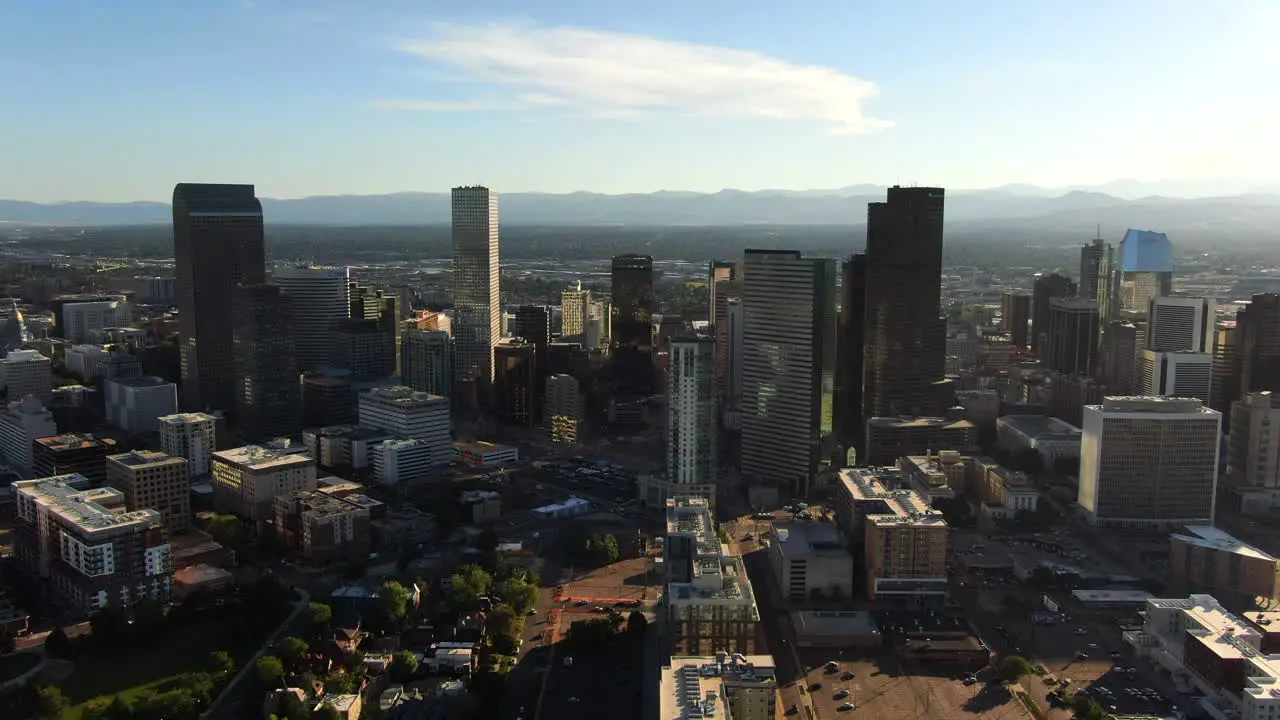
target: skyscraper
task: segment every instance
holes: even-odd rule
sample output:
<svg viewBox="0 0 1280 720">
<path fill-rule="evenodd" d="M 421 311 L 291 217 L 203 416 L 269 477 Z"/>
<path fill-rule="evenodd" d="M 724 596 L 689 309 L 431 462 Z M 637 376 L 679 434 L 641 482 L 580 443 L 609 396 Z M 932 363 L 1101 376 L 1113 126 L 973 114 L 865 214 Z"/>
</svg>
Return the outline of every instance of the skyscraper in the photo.
<svg viewBox="0 0 1280 720">
<path fill-rule="evenodd" d="M 457 380 L 477 380 L 487 387 L 493 380 L 493 347 L 501 337 L 498 194 L 484 187 L 454 187 L 451 198 L 454 259 L 453 263 L 452 296 L 456 316 L 453 324 Z"/>
<path fill-rule="evenodd" d="M 744 478 L 755 487 L 801 497 L 807 496 L 809 485 L 821 462 L 823 441 L 832 430 L 836 327 L 835 262 L 829 259 L 803 258 L 797 251 L 747 250 L 744 254 L 744 286 L 742 303 L 744 312 L 742 428 L 741 470 Z"/>
<path fill-rule="evenodd" d="M 945 191 L 941 188 L 895 186 L 888 189 L 887 201 L 868 204 L 866 263 L 866 316 L 863 374 L 863 417 L 912 414 L 927 415 L 935 410 L 931 384 L 944 377 L 946 329 L 940 310 L 941 276 Z"/>
<path fill-rule="evenodd" d="M 718 480 L 717 451 L 718 423 L 714 382 L 714 340 L 687 336 L 671 339 L 669 373 L 667 383 L 666 471 L 669 480 L 676 485 L 714 485 Z"/>
<path fill-rule="evenodd" d="M 1055 297 L 1050 300 L 1049 323 L 1046 348 L 1042 358 L 1050 368 L 1063 373 L 1074 373 L 1093 376 L 1097 373 L 1095 368 L 1099 334 L 1099 316 L 1096 302 L 1072 297 Z"/>
<path fill-rule="evenodd" d="M 1024 293 L 1003 293 L 1001 300 L 1001 329 L 1009 333 L 1013 344 L 1021 349 L 1028 349 L 1029 325 L 1031 318 L 1031 296 Z"/>
<path fill-rule="evenodd" d="M 708 300 L 709 316 L 715 340 L 715 368 L 716 390 L 722 402 L 728 398 L 730 381 L 729 375 L 731 346 L 730 329 L 728 319 L 728 306 L 730 299 L 741 297 L 742 275 L 741 262 L 712 261 L 709 267 L 709 295 Z"/>
<path fill-rule="evenodd" d="M 549 374 L 549 349 L 551 336 L 549 307 L 542 305 L 522 305 L 515 309 L 510 327 L 512 337 L 523 339 L 534 346 L 536 381 L 531 391 L 533 397 L 534 419 L 542 418 L 542 400 L 545 389 L 545 379 Z"/>
<path fill-rule="evenodd" d="M 264 231 L 262 209 L 251 185 L 191 184 L 181 183 L 175 186 L 172 202 L 176 283 L 178 295 L 182 405 L 190 409 L 229 409 L 234 405 L 235 388 L 232 315 L 227 308 L 239 285 L 255 285 L 265 281 Z"/>
<path fill-rule="evenodd" d="M 1280 293 L 1253 294 L 1250 304 L 1237 311 L 1237 324 L 1240 346 L 1240 385 L 1239 390 L 1241 394 L 1267 390 L 1275 391 L 1280 390 Z"/>
<path fill-rule="evenodd" d="M 1165 234 L 1147 230 L 1128 229 L 1120 244 L 1119 256 L 1113 271 L 1111 292 L 1114 311 L 1122 310 L 1146 312 L 1150 298 L 1172 295 L 1173 251 L 1171 242 Z"/>
<path fill-rule="evenodd" d="M 404 335 L 401 347 L 401 373 L 404 384 L 416 391 L 448 397 L 452 394 L 454 378 L 454 352 L 453 341 L 448 331 L 441 330 L 409 330 Z"/>
<path fill-rule="evenodd" d="M 651 256 L 627 254 L 612 258 L 612 310 L 611 335 L 613 350 L 614 396 L 629 397 L 650 395 L 654 390 L 654 376 L 652 348 L 653 272 Z"/>
<path fill-rule="evenodd" d="M 297 266 L 280 268 L 273 273 L 272 280 L 290 299 L 298 367 L 301 372 L 308 372 L 329 364 L 337 326 L 348 317 L 350 302 L 349 290 L 350 272 L 348 267 L 317 267 Z"/>
<path fill-rule="evenodd" d="M 506 339 L 494 346 L 495 377 L 494 382 L 494 400 L 499 422 L 505 425 L 532 428 L 540 418 L 536 411 L 536 399 L 540 383 L 536 368 L 536 350 L 534 344 L 518 339 Z"/>
<path fill-rule="evenodd" d="M 562 322 L 561 339 L 565 342 L 585 343 L 590 309 L 592 302 L 592 292 L 588 289 L 582 289 L 581 282 L 577 282 L 576 288 L 564 290 L 561 295 L 562 313 Z"/>
<path fill-rule="evenodd" d="M 1051 298 L 1066 298 L 1076 295 L 1076 284 L 1067 277 L 1056 272 L 1049 275 L 1038 277 L 1033 286 L 1030 347 L 1035 354 L 1043 357 L 1048 351 L 1048 334 L 1050 326 Z"/>
<path fill-rule="evenodd" d="M 257 442 L 298 432 L 301 428 L 301 388 L 294 347 L 291 307 L 288 297 L 277 286 L 266 284 L 245 286 L 232 302 L 235 385 L 234 418 L 244 440 Z"/>
<path fill-rule="evenodd" d="M 1189 297 L 1171 297 L 1163 296 L 1151 298 L 1148 303 L 1147 316 L 1146 348 L 1151 350 L 1175 352 L 1213 353 L 1214 344 L 1216 302 L 1211 298 Z"/>
<path fill-rule="evenodd" d="M 1170 396 L 1196 398 L 1208 405 L 1211 398 L 1212 384 L 1212 353 L 1159 351 L 1147 349 L 1141 355 L 1139 366 L 1140 394 L 1154 396 Z"/>
<path fill-rule="evenodd" d="M 1078 286 L 1078 298 L 1086 300 L 1097 301 L 1099 289 L 1099 276 L 1105 269 L 1105 258 L 1107 247 L 1101 238 L 1097 238 L 1084 244 L 1081 250 L 1081 262 Z"/>
<path fill-rule="evenodd" d="M 866 300 L 867 258 L 866 254 L 855 254 L 841 264 L 842 273 L 837 336 L 837 363 L 835 375 L 833 431 L 840 442 L 846 446 L 861 447 L 865 434 L 863 430 L 863 352 Z"/>
</svg>

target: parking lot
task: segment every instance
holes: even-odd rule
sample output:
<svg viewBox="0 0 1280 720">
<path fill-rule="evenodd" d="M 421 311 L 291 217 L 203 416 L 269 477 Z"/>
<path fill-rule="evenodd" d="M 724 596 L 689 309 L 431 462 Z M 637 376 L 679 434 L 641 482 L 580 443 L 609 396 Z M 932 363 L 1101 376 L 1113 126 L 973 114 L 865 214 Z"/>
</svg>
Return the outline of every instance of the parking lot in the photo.
<svg viewBox="0 0 1280 720">
<path fill-rule="evenodd" d="M 638 609 L 650 609 L 657 600 L 660 580 L 657 576 L 652 557 L 640 557 L 622 561 L 584 573 L 562 584 L 561 596 L 566 604 L 565 613 L 592 613 L 596 606 L 611 607 L 619 603 L 639 603 Z"/>
</svg>

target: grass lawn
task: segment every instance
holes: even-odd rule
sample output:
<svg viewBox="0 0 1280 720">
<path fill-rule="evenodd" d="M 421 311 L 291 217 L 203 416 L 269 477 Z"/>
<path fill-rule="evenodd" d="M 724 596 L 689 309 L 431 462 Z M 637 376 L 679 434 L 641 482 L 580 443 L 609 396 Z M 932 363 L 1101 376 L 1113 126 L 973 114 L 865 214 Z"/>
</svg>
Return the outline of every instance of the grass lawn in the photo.
<svg viewBox="0 0 1280 720">
<path fill-rule="evenodd" d="M 124 695 L 127 700 L 145 689 L 161 685 L 184 673 L 193 672 L 209 672 L 211 652 L 222 649 L 232 652 L 238 663 L 247 660 L 257 648 L 251 648 L 238 653 L 227 647 L 225 628 L 216 623 L 181 628 L 173 637 L 162 639 L 149 648 L 106 653 L 95 653 L 75 659 L 75 672 L 62 686 L 72 706 L 62 716 L 62 720 L 81 720 L 84 703 L 95 697 L 105 695 Z"/>
<path fill-rule="evenodd" d="M 21 652 L 0 656 L 0 682 L 8 681 L 19 676 L 35 667 L 40 661 L 40 654 L 33 652 Z"/>
</svg>

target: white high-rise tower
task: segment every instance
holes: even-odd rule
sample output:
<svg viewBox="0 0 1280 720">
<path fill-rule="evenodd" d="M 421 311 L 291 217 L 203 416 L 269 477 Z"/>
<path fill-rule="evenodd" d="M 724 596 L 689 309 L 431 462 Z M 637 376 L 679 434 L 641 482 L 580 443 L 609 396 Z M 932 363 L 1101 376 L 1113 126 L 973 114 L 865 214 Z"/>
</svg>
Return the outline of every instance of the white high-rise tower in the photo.
<svg viewBox="0 0 1280 720">
<path fill-rule="evenodd" d="M 453 324 L 457 380 L 478 380 L 487 386 L 493 380 L 493 347 L 501 337 L 498 194 L 482 186 L 453 188 L 451 198 L 453 246 L 454 250 L 452 297 L 456 315 Z"/>
</svg>

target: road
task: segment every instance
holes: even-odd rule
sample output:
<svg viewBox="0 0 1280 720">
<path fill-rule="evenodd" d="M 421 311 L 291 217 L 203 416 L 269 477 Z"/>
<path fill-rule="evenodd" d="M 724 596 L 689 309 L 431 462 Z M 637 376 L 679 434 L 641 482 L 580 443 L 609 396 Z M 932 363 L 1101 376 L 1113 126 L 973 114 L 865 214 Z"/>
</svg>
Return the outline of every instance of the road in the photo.
<svg viewBox="0 0 1280 720">
<path fill-rule="evenodd" d="M 769 650 L 775 661 L 778 686 L 782 688 L 796 683 L 792 691 L 782 690 L 784 713 L 793 703 L 802 706 L 808 720 L 817 720 L 818 716 L 804 683 L 806 670 L 799 657 L 795 644 L 795 633 L 786 604 L 781 601 L 771 575 L 765 551 L 760 549 L 743 556 L 762 620 L 761 624 Z"/>
<path fill-rule="evenodd" d="M 42 646 L 52 630 L 46 630 L 44 631 L 30 634 L 16 639 L 16 651 L 21 651 L 33 649 Z M 89 634 L 91 629 L 89 621 L 76 624 L 64 626 L 63 630 L 69 638 L 73 638 L 83 635 Z"/>
<path fill-rule="evenodd" d="M 290 632 L 301 630 L 306 621 L 306 610 L 311 598 L 305 589 L 295 588 L 300 597 L 291 613 L 268 638 L 253 656 L 243 664 L 240 670 L 223 691 L 211 704 L 209 710 L 202 716 L 210 720 L 239 720 L 250 715 L 248 708 L 257 691 L 256 684 L 252 676 L 255 665 L 268 649 Z"/>
</svg>

